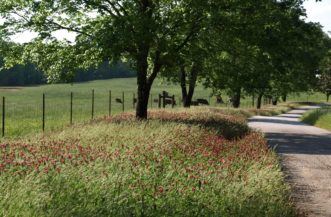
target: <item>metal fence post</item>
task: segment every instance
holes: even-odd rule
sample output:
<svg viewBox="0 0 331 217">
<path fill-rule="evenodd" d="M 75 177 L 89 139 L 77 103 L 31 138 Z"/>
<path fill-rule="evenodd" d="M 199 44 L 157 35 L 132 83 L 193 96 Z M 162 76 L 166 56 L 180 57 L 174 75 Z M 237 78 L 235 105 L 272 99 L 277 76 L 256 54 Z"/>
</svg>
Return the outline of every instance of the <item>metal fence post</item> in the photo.
<svg viewBox="0 0 331 217">
<path fill-rule="evenodd" d="M 5 135 L 5 97 L 3 97 L 2 104 L 2 137 L 6 136 Z"/>
<path fill-rule="evenodd" d="M 95 101 L 94 96 L 94 88 L 92 91 L 92 104 L 91 115 L 91 119 L 94 119 L 94 99 Z"/>
<path fill-rule="evenodd" d="M 124 102 L 125 98 L 124 92 L 122 92 L 122 110 L 124 113 L 125 109 L 125 100 Z"/>
<path fill-rule="evenodd" d="M 71 92 L 70 101 L 70 125 L 74 124 L 73 123 L 73 92 Z"/>
<path fill-rule="evenodd" d="M 150 94 L 150 103 L 151 101 L 150 105 L 152 109 L 153 107 L 153 96 L 154 95 Z"/>
<path fill-rule="evenodd" d="M 135 97 L 135 93 L 133 93 L 133 109 L 135 109 L 136 100 Z"/>
<path fill-rule="evenodd" d="M 163 108 L 167 107 L 166 106 L 166 93 L 167 92 L 163 91 L 162 102 L 163 100 L 162 104 L 163 102 Z"/>
<path fill-rule="evenodd" d="M 42 105 L 42 130 L 45 131 L 45 94 L 43 94 Z"/>
<path fill-rule="evenodd" d="M 109 94 L 109 116 L 111 116 L 111 105 L 112 101 L 111 103 L 112 99 L 112 93 L 110 89 Z"/>
</svg>

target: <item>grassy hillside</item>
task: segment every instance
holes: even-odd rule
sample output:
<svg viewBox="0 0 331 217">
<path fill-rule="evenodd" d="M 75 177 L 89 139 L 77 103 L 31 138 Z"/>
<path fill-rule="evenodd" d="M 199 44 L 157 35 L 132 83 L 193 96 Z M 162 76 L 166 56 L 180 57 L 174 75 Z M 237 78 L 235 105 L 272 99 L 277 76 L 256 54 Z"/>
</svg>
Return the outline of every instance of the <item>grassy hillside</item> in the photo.
<svg viewBox="0 0 331 217">
<path fill-rule="evenodd" d="M 259 133 L 251 132 L 246 125 L 246 114 L 232 110 L 228 110 L 212 109 L 193 109 L 189 111 L 155 111 L 150 114 L 151 118 L 148 122 L 135 121 L 132 114 L 124 114 L 95 121 L 90 124 L 84 124 L 69 128 L 57 133 L 49 133 L 43 136 L 35 136 L 20 140 L 8 141 L 0 147 L 0 216 L 115 216 L 191 216 L 246 216 L 261 216 L 278 217 L 295 216 L 276 156 L 268 147 L 264 138 Z"/>
</svg>

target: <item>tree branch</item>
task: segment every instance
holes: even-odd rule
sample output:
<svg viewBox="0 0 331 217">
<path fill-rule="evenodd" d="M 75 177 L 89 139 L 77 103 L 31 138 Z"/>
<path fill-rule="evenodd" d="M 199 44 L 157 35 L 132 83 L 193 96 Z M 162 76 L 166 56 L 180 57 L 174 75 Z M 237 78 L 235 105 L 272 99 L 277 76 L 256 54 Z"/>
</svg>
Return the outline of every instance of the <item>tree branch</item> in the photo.
<svg viewBox="0 0 331 217">
<path fill-rule="evenodd" d="M 78 29 L 70 27 L 64 26 L 58 23 L 53 21 L 54 20 L 45 20 L 50 24 L 55 26 L 59 29 L 56 30 L 65 30 L 78 33 L 89 37 L 92 37 L 92 35 Z"/>
<path fill-rule="evenodd" d="M 153 70 L 152 74 L 148 77 L 148 79 L 147 84 L 151 86 L 156 77 L 162 66 L 161 60 L 160 56 L 161 58 L 161 53 L 159 49 L 156 52 L 155 57 L 153 63 L 154 63 Z"/>
<path fill-rule="evenodd" d="M 196 23 L 202 20 L 204 18 L 202 17 L 199 18 L 197 18 L 195 22 L 193 22 L 190 30 L 187 35 L 183 41 L 175 50 L 177 52 L 179 51 L 188 44 L 191 39 L 195 33 L 199 31 L 200 27 L 199 28 L 197 31 L 196 24 Z"/>
<path fill-rule="evenodd" d="M 110 0 L 105 0 L 111 7 L 115 12 L 117 15 L 118 16 L 122 16 L 124 15 L 120 13 L 122 12 L 116 7 L 115 3 L 114 3 Z M 124 9 L 123 13 L 126 14 L 126 12 Z M 122 6 L 121 8 L 123 8 Z"/>
</svg>

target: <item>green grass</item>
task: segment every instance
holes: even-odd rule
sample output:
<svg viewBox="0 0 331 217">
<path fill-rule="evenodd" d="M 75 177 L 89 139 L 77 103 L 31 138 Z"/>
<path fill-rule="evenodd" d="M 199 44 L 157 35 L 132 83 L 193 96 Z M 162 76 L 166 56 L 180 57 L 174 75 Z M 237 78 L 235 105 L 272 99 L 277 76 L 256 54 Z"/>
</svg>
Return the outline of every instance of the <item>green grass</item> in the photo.
<svg viewBox="0 0 331 217">
<path fill-rule="evenodd" d="M 14 89 L 8 89 L 4 88 L 0 89 L 0 96 L 6 96 L 6 121 L 5 132 L 7 137 L 20 137 L 29 134 L 41 133 L 42 127 L 42 94 L 45 93 L 46 97 L 46 131 L 51 131 L 56 129 L 60 129 L 70 124 L 70 92 L 74 93 L 73 108 L 73 123 L 79 123 L 89 121 L 91 118 L 92 103 L 91 92 L 93 88 L 95 91 L 95 112 L 94 117 L 97 118 L 105 116 L 109 114 L 109 91 L 112 90 L 112 102 L 111 111 L 113 115 L 122 112 L 122 105 L 115 102 L 115 98 L 122 98 L 122 93 L 124 90 L 125 102 L 125 111 L 133 111 L 133 95 L 136 90 L 136 78 L 127 78 L 125 79 L 118 79 L 94 81 L 84 83 L 66 84 L 44 85 L 32 87 L 26 87 Z M 156 99 L 163 89 L 176 96 L 177 103 L 179 104 L 181 91 L 178 84 L 173 84 L 156 80 L 152 90 L 151 98 Z M 216 98 L 210 98 L 211 90 L 205 89 L 199 84 L 195 91 L 194 98 L 204 98 L 210 101 L 212 106 L 216 105 Z M 252 108 L 251 97 L 244 97 L 241 104 L 242 108 Z M 289 97 L 289 101 L 305 101 L 305 94 L 295 95 Z M 277 114 L 278 112 L 274 113 L 275 109 L 263 107 L 265 111 L 253 112 L 262 114 L 266 113 L 273 114 Z M 155 108 L 159 105 L 151 100 L 149 104 L 149 108 Z M 316 94 L 309 99 L 321 99 L 322 94 Z M 223 95 L 224 102 L 228 100 L 227 96 Z M 230 107 L 227 103 L 224 107 Z"/>
<path fill-rule="evenodd" d="M 321 103 L 326 102 L 326 95 L 322 93 L 318 92 L 306 93 L 308 92 L 304 92 L 302 93 L 293 93 L 288 96 L 288 101 L 293 102 L 304 102 Z"/>
<path fill-rule="evenodd" d="M 151 119 L 145 122 L 135 121 L 133 114 L 128 113 L 97 120 L 89 124 L 80 124 L 55 133 L 50 132 L 44 135 L 34 135 L 18 140 L 8 140 L 0 147 L 0 216 L 121 216 L 240 216 L 269 216 L 294 216 L 294 210 L 289 198 L 289 190 L 286 185 L 275 154 L 269 149 L 262 135 L 249 130 L 246 124 L 246 116 L 239 111 L 219 109 L 205 109 L 198 108 L 190 110 L 168 111 L 155 111 L 150 114 Z"/>
<path fill-rule="evenodd" d="M 331 111 L 330 107 L 326 107 L 324 108 L 318 109 L 308 112 L 302 117 L 302 121 L 305 123 L 321 128 L 326 129 L 331 131 Z"/>
<path fill-rule="evenodd" d="M 104 80 L 82 83 L 78 83 L 73 85 L 69 84 L 41 85 L 41 86 L 19 88 L 15 89 L 0 89 L 0 96 L 6 96 L 6 135 L 10 137 L 13 136 L 17 137 L 26 135 L 30 133 L 36 133 L 41 131 L 42 127 L 42 94 L 46 93 L 46 130 L 48 131 L 61 128 L 70 124 L 70 92 L 74 93 L 73 108 L 73 123 L 91 120 L 92 89 L 95 89 L 95 113 L 94 117 L 101 117 L 109 114 L 109 91 L 112 90 L 112 103 L 111 110 L 112 114 L 116 114 L 122 111 L 122 105 L 115 102 L 115 98 L 122 98 L 122 92 L 124 92 L 125 100 L 125 111 L 133 111 L 133 95 L 136 90 L 136 78 L 128 78 L 126 79 L 120 79 Z M 153 86 L 152 95 L 153 99 L 157 98 L 159 93 L 165 90 L 172 94 L 176 95 L 177 102 L 179 100 L 180 90 L 178 85 L 163 83 L 157 80 Z M 195 97 L 209 99 L 210 91 L 198 86 Z M 156 103 L 150 103 L 149 106 L 154 108 L 159 105 Z"/>
</svg>

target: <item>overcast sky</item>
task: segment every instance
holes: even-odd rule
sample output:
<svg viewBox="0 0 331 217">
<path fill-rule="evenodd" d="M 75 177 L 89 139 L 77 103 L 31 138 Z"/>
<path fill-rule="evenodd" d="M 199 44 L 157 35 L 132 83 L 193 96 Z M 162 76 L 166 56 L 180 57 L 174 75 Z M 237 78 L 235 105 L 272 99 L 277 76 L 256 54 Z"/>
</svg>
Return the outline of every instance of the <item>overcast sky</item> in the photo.
<svg viewBox="0 0 331 217">
<path fill-rule="evenodd" d="M 324 31 L 328 33 L 331 37 L 331 0 L 322 0 L 322 2 L 316 2 L 316 0 L 309 0 L 305 1 L 304 6 L 306 8 L 307 12 L 307 21 L 315 22 L 319 22 L 323 27 Z M 35 38 L 35 34 L 30 32 L 25 32 L 12 37 L 12 39 L 16 42 L 22 43 L 30 41 L 34 36 Z M 69 41 L 73 41 L 75 37 L 74 34 L 68 34 L 68 32 L 64 31 L 59 31 L 54 34 L 54 36 L 61 39 L 65 38 L 71 40 Z"/>
<path fill-rule="evenodd" d="M 308 15 L 307 21 L 318 22 L 322 25 L 325 32 L 330 32 L 331 30 L 331 0 L 322 0 L 322 2 L 317 2 L 314 0 L 309 0 L 305 2 L 304 5 L 307 11 L 307 15 Z M 331 36 L 331 33 L 328 34 Z"/>
</svg>

